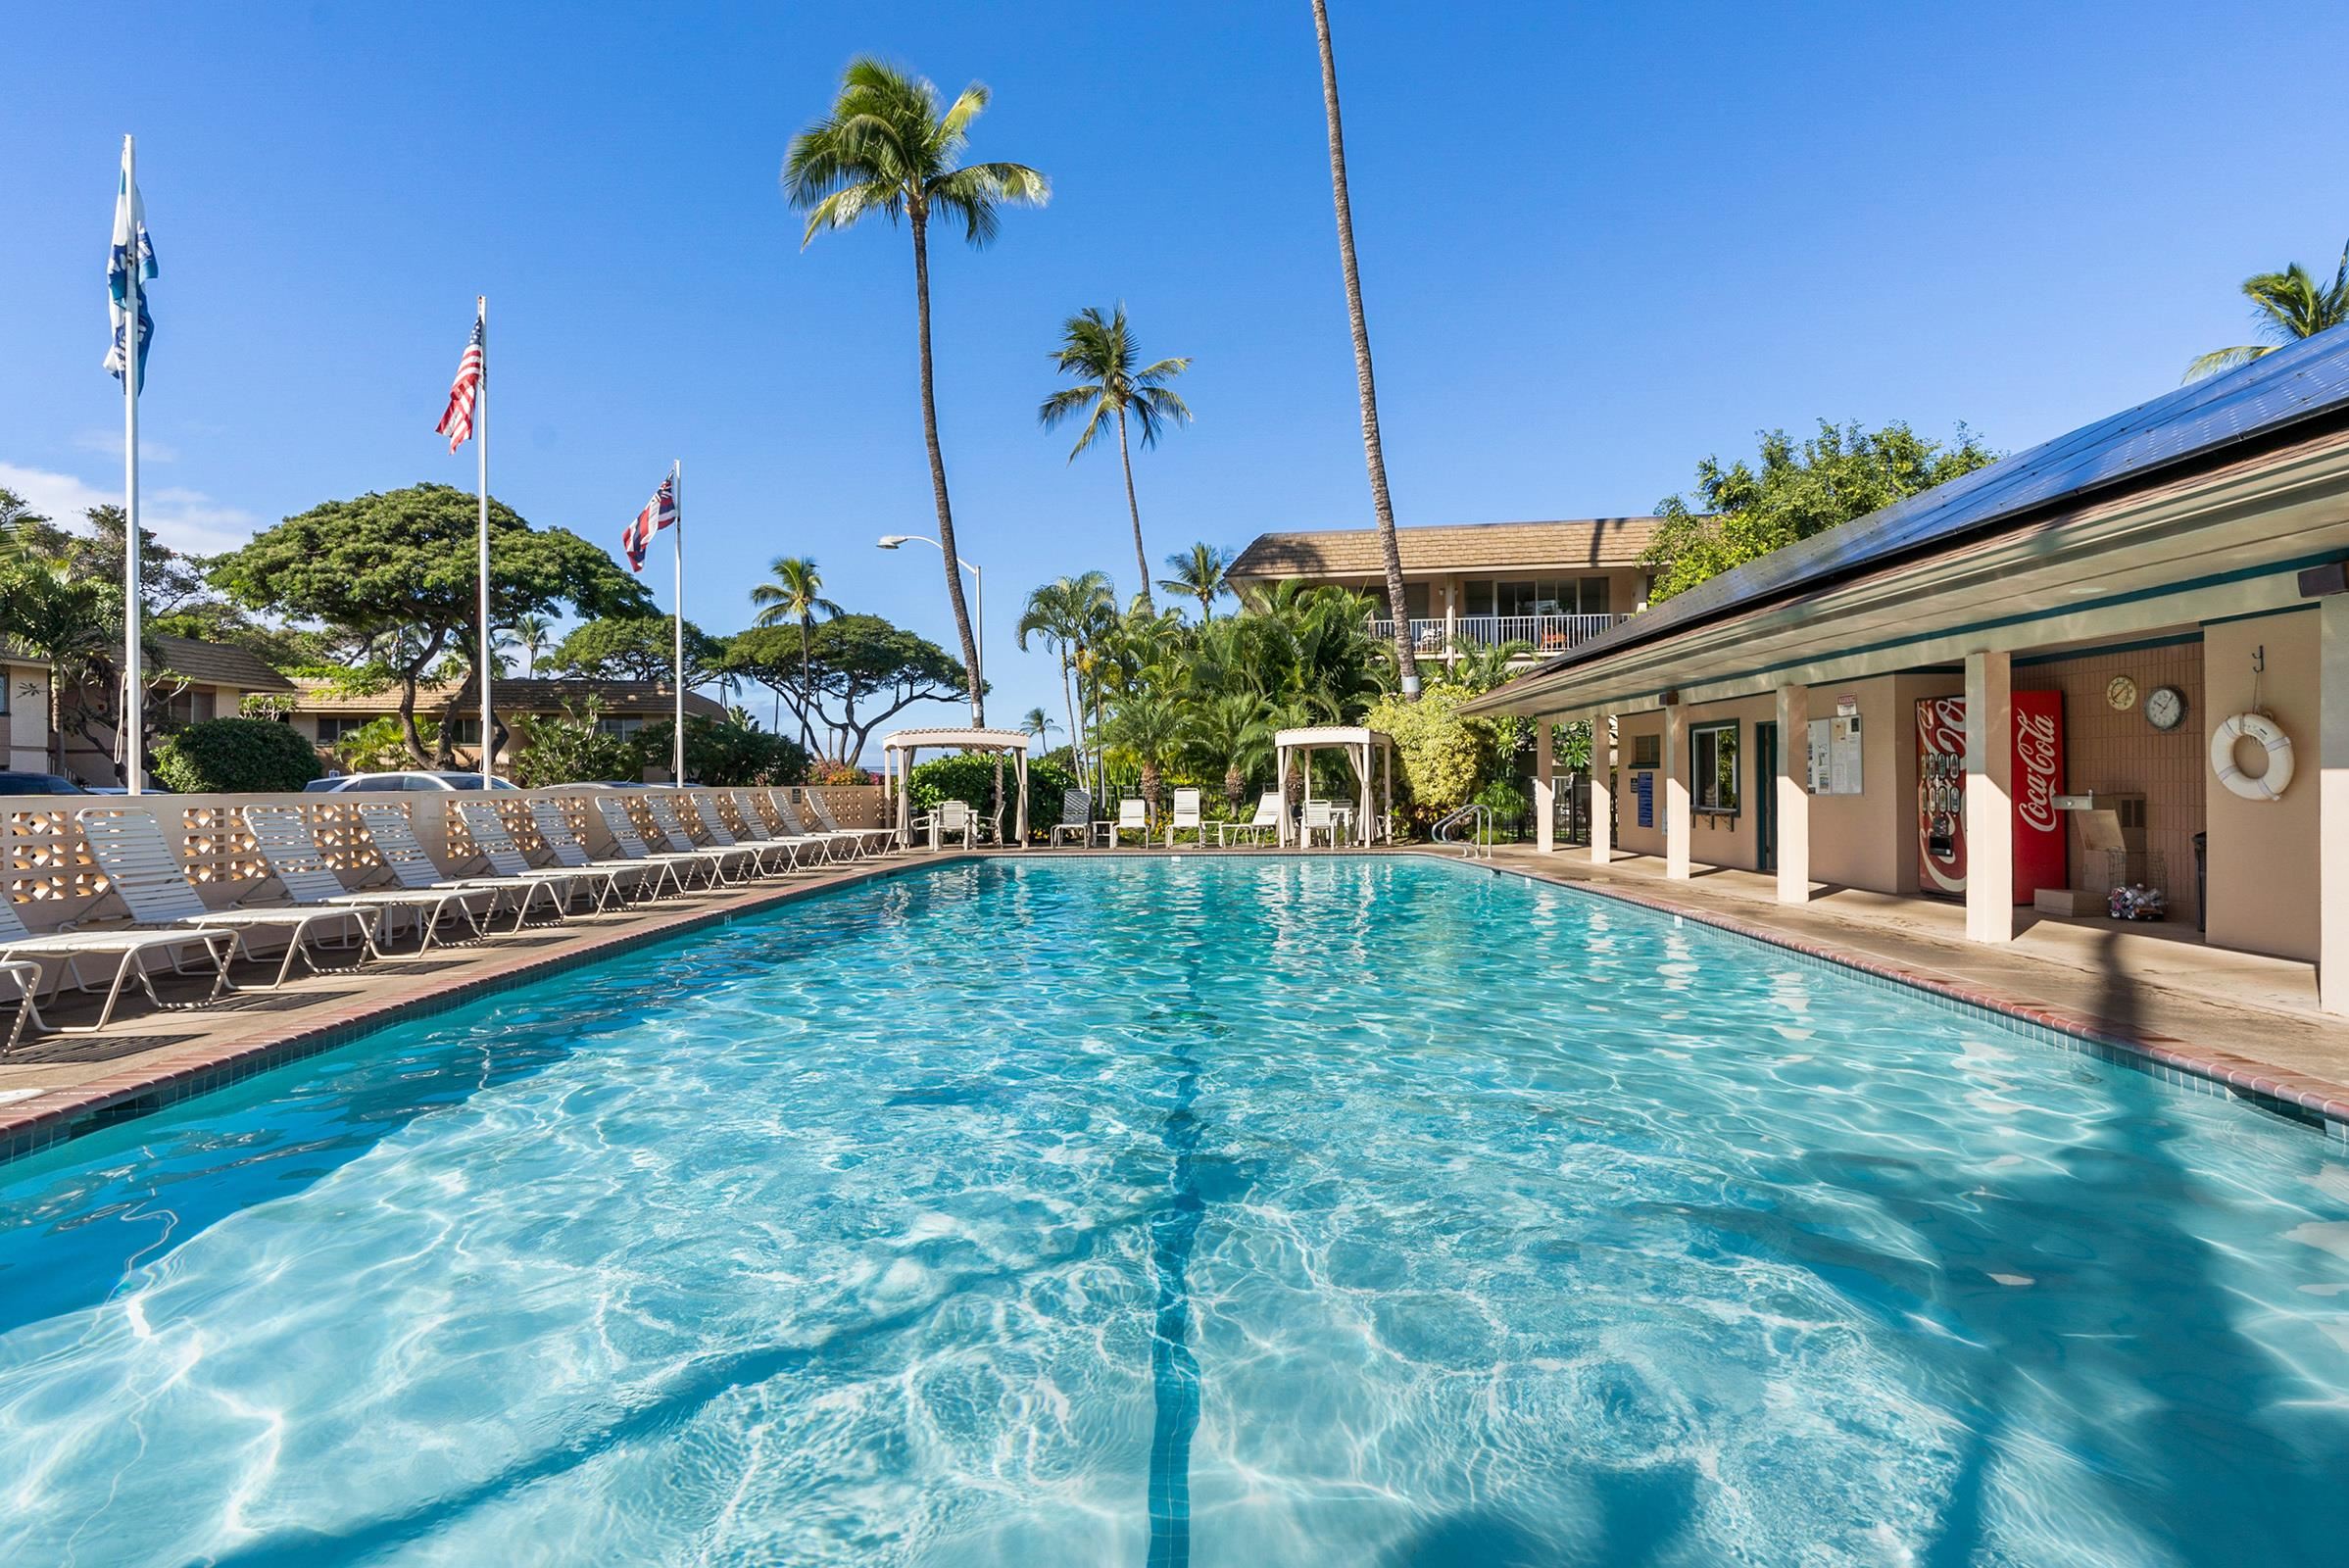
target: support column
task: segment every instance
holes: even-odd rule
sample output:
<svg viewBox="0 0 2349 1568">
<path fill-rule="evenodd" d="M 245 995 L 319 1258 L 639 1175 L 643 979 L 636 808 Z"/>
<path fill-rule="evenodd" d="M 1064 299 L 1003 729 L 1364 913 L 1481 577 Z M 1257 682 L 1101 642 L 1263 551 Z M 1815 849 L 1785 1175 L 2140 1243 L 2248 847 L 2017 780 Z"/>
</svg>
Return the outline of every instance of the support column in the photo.
<svg viewBox="0 0 2349 1568">
<path fill-rule="evenodd" d="M 1809 901 L 1810 865 L 1810 839 L 1807 751 L 1809 727 L 1809 687 L 1787 685 L 1777 690 L 1776 712 L 1778 730 L 1777 762 L 1774 799 L 1777 829 L 1777 901 L 1783 905 L 1803 905 Z"/>
<path fill-rule="evenodd" d="M 2013 723 L 2010 654 L 2000 652 L 1969 654 L 1965 665 L 1965 804 L 1967 937 L 1971 941 L 2003 945 L 2014 938 L 2014 816 L 2012 801 Z"/>
<path fill-rule="evenodd" d="M 1457 611 L 1459 579 L 1455 576 L 1445 579 L 1445 659 L 1447 665 L 1457 659 Z"/>
<path fill-rule="evenodd" d="M 1691 820 L 1689 788 L 1686 773 L 1688 761 L 1688 724 L 1685 706 L 1676 702 L 1664 709 L 1665 722 L 1663 757 L 1665 799 L 1666 878 L 1687 879 L 1690 876 Z"/>
<path fill-rule="evenodd" d="M 2321 1009 L 2330 1013 L 2349 1014 L 2349 596 L 2333 596 L 2321 600 L 2320 724 L 2320 840 L 2319 978 Z"/>
<path fill-rule="evenodd" d="M 1537 851 L 1545 855 L 1555 852 L 1554 807 L 1555 803 L 1553 724 L 1546 715 L 1537 715 L 1537 725 L 1533 802 L 1537 819 Z"/>
<path fill-rule="evenodd" d="M 1601 713 L 1590 716 L 1590 859 L 1602 866 L 1611 860 L 1613 750 L 1609 715 Z"/>
</svg>

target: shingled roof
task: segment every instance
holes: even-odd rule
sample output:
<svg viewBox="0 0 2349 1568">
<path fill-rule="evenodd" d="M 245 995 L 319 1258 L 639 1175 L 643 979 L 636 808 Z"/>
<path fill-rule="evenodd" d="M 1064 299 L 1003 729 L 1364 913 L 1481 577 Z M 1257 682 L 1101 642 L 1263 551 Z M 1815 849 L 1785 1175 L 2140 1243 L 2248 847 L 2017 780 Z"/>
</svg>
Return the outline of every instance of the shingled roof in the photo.
<svg viewBox="0 0 2349 1568">
<path fill-rule="evenodd" d="M 1402 569 L 1408 574 L 1469 570 L 1561 570 L 1639 565 L 1661 519 L 1651 516 L 1604 518 L 1403 527 L 1396 530 Z M 1377 530 L 1367 528 L 1267 533 L 1250 542 L 1228 569 L 1234 579 L 1267 580 L 1375 574 L 1384 570 Z"/>
<path fill-rule="evenodd" d="M 153 644 L 167 670 L 196 683 L 225 686 L 244 691 L 293 691 L 295 684 L 254 653 L 240 647 L 168 635 L 151 635 L 147 640 Z"/>
<path fill-rule="evenodd" d="M 662 717 L 674 711 L 674 693 L 665 683 L 515 677 L 497 679 L 492 693 L 499 711 L 554 714 L 595 699 L 605 717 L 640 716 Z M 304 676 L 298 683 L 301 694 L 298 710 L 305 713 L 353 714 L 389 713 L 399 710 L 400 692 L 396 685 L 365 695 L 331 693 L 326 682 Z M 416 704 L 420 712 L 439 709 L 459 689 L 455 683 L 420 685 Z M 721 718 L 727 711 L 722 704 L 690 689 L 685 696 L 688 714 Z"/>
</svg>

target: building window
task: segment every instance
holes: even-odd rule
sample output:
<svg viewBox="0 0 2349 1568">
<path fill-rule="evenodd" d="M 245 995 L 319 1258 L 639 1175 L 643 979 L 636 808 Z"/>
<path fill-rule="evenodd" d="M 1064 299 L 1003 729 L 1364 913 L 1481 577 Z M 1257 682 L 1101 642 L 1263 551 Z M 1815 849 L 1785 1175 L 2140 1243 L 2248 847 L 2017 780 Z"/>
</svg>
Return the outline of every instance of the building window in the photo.
<svg viewBox="0 0 2349 1568">
<path fill-rule="evenodd" d="M 447 728 L 451 744 L 465 745 L 478 745 L 481 738 L 481 721 L 477 715 L 469 718 L 460 718 Z"/>
<path fill-rule="evenodd" d="M 596 727 L 598 733 L 612 737 L 625 739 L 633 736 L 643 729 L 646 720 L 640 716 L 602 716 L 597 720 Z"/>
<path fill-rule="evenodd" d="M 1578 612 L 1585 615 L 1609 614 L 1610 580 L 1602 575 L 1578 579 Z"/>
<path fill-rule="evenodd" d="M 318 745 L 327 747 L 334 746 L 372 720 L 367 715 L 318 715 L 316 720 Z"/>
<path fill-rule="evenodd" d="M 1489 616 L 1494 613 L 1493 603 L 1493 584 L 1489 580 L 1472 580 L 1463 584 L 1463 597 L 1462 613 L 1473 616 Z"/>
<path fill-rule="evenodd" d="M 1404 584 L 1405 614 L 1407 618 L 1417 620 L 1433 618 L 1431 612 L 1431 585 L 1425 581 Z M 1383 598 L 1383 589 L 1378 591 Z"/>
<path fill-rule="evenodd" d="M 1693 809 L 1699 812 L 1736 815 L 1739 808 L 1738 777 L 1739 725 L 1734 720 L 1720 723 L 1690 726 L 1690 784 Z"/>
<path fill-rule="evenodd" d="M 1630 766 L 1636 769 L 1656 769 L 1660 767 L 1661 746 L 1661 736 L 1653 733 L 1631 736 L 1631 760 Z"/>
</svg>

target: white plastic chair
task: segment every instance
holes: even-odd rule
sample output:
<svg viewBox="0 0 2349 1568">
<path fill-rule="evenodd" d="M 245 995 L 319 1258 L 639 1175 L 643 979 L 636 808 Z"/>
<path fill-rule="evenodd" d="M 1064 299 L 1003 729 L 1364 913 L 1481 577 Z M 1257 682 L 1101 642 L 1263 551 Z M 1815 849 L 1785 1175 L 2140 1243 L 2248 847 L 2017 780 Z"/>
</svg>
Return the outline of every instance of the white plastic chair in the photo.
<svg viewBox="0 0 2349 1568">
<path fill-rule="evenodd" d="M 1146 803 L 1139 798 L 1120 798 L 1119 813 L 1111 832 L 1111 846 L 1121 845 L 1123 832 L 1132 831 L 1137 833 L 1143 846 L 1147 847 L 1151 837 Z"/>
<path fill-rule="evenodd" d="M 244 808 L 241 813 L 267 865 L 294 904 L 317 906 L 343 905 L 375 908 L 385 915 L 404 909 L 413 915 L 418 925 L 418 955 L 432 946 L 442 917 L 454 912 L 476 939 L 483 935 L 481 919 L 471 903 L 481 893 L 459 889 L 417 889 L 351 890 L 330 866 L 300 808 L 258 804 Z M 374 956 L 382 956 L 378 931 Z"/>
<path fill-rule="evenodd" d="M 937 828 L 939 844 L 943 847 L 952 835 L 961 833 L 964 849 L 972 848 L 977 843 L 979 823 L 977 812 L 967 803 L 957 799 L 949 799 L 941 802 L 937 809 Z"/>
<path fill-rule="evenodd" d="M 361 804 L 359 813 L 371 842 L 392 876 L 405 887 L 422 890 L 465 890 L 491 893 L 494 905 L 508 894 L 515 895 L 514 923 L 509 932 L 518 932 L 543 894 L 558 921 L 563 917 L 565 900 L 547 879 L 524 876 L 445 876 L 416 836 L 405 808 L 389 803 Z"/>
<path fill-rule="evenodd" d="M 107 1027 L 124 986 L 134 979 L 155 1006 L 168 1007 L 156 993 L 142 959 L 149 954 L 171 953 L 173 973 L 185 973 L 184 959 L 191 949 L 203 951 L 214 971 L 214 986 L 207 1003 L 232 989 L 227 968 L 239 948 L 232 931 L 121 929 L 85 932 L 58 931 L 35 936 L 24 926 L 5 895 L 0 895 L 0 966 L 25 983 L 25 990 L 9 1044 L 14 1045 L 26 1028 L 50 1029 L 40 1016 L 35 994 L 40 986 L 40 959 L 60 960 L 59 989 L 69 980 L 82 993 L 97 989 L 82 979 L 77 964 L 88 956 L 112 956 L 118 961 L 97 1023 L 58 1032 L 89 1032 Z"/>
<path fill-rule="evenodd" d="M 619 855 L 631 860 L 668 867 L 680 894 L 692 892 L 691 870 L 700 870 L 705 888 L 715 887 L 718 875 L 716 858 L 697 852 L 653 851 L 638 833 L 620 792 L 597 792 L 596 803 L 607 831 Z"/>
<path fill-rule="evenodd" d="M 1277 832 L 1281 821 L 1281 804 L 1277 793 L 1268 791 L 1259 798 L 1253 817 L 1246 822 L 1226 822 L 1218 824 L 1218 847 L 1228 845 L 1235 835 L 1244 842 L 1270 842 L 1269 836 Z M 1255 835 L 1267 836 L 1260 840 Z"/>
<path fill-rule="evenodd" d="M 648 855 L 605 859 L 592 858 L 571 826 L 561 800 L 543 797 L 532 800 L 530 807 L 533 823 L 549 854 L 559 865 L 610 875 L 611 889 L 623 895 L 632 890 L 639 898 L 659 897 L 664 884 L 680 895 L 685 889 L 672 861 Z"/>
<path fill-rule="evenodd" d="M 1327 835 L 1330 847 L 1334 849 L 1338 841 L 1338 822 L 1332 804 L 1326 801 L 1311 801 L 1304 804 L 1301 827 L 1301 840 L 1306 849 L 1311 847 L 1314 834 L 1319 832 Z"/>
<path fill-rule="evenodd" d="M 1204 830 L 1201 809 L 1201 792 L 1196 788 L 1179 788 L 1174 791 L 1172 810 L 1166 840 L 1168 847 L 1172 847 L 1177 833 L 1186 828 L 1195 830 L 1203 848 Z"/>
</svg>

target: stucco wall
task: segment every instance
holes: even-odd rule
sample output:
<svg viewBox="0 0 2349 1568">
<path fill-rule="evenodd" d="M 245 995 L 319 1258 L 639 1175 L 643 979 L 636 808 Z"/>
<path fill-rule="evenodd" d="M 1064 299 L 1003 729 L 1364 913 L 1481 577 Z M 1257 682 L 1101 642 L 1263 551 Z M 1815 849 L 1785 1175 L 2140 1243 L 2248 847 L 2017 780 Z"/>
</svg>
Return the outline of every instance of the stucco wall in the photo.
<svg viewBox="0 0 2349 1568">
<path fill-rule="evenodd" d="M 1621 852 L 1660 856 L 1664 855 L 1664 782 L 1660 769 L 1653 771 L 1653 826 L 1643 829 L 1639 826 L 1636 780 L 1644 769 L 1634 768 L 1631 761 L 1637 754 L 1636 738 L 1644 735 L 1656 737 L 1660 748 L 1665 719 L 1660 710 L 1622 717 L 1618 722 L 1615 816 L 1615 845 Z"/>
<path fill-rule="evenodd" d="M 0 753 L 0 764 L 14 770 L 48 771 L 46 749 L 48 693 L 45 670 L 36 665 L 0 664 L 0 679 L 6 682 L 8 714 L 0 722 L 0 741 L 5 741 L 5 751 Z"/>
<path fill-rule="evenodd" d="M 2319 948 L 2319 792 L 2316 779 L 2320 711 L 2320 618 L 2313 609 L 2207 625 L 2202 647 L 2205 705 L 2183 727 L 2193 733 L 2207 770 L 2208 744 L 2223 718 L 2253 708 L 2254 653 L 2264 648 L 2265 672 L 2258 676 L 2259 704 L 2294 739 L 2296 778 L 2280 800 L 2254 803 L 2234 795 L 2206 773 L 2209 845 L 2208 938 L 2216 945 L 2313 960 Z"/>
</svg>

